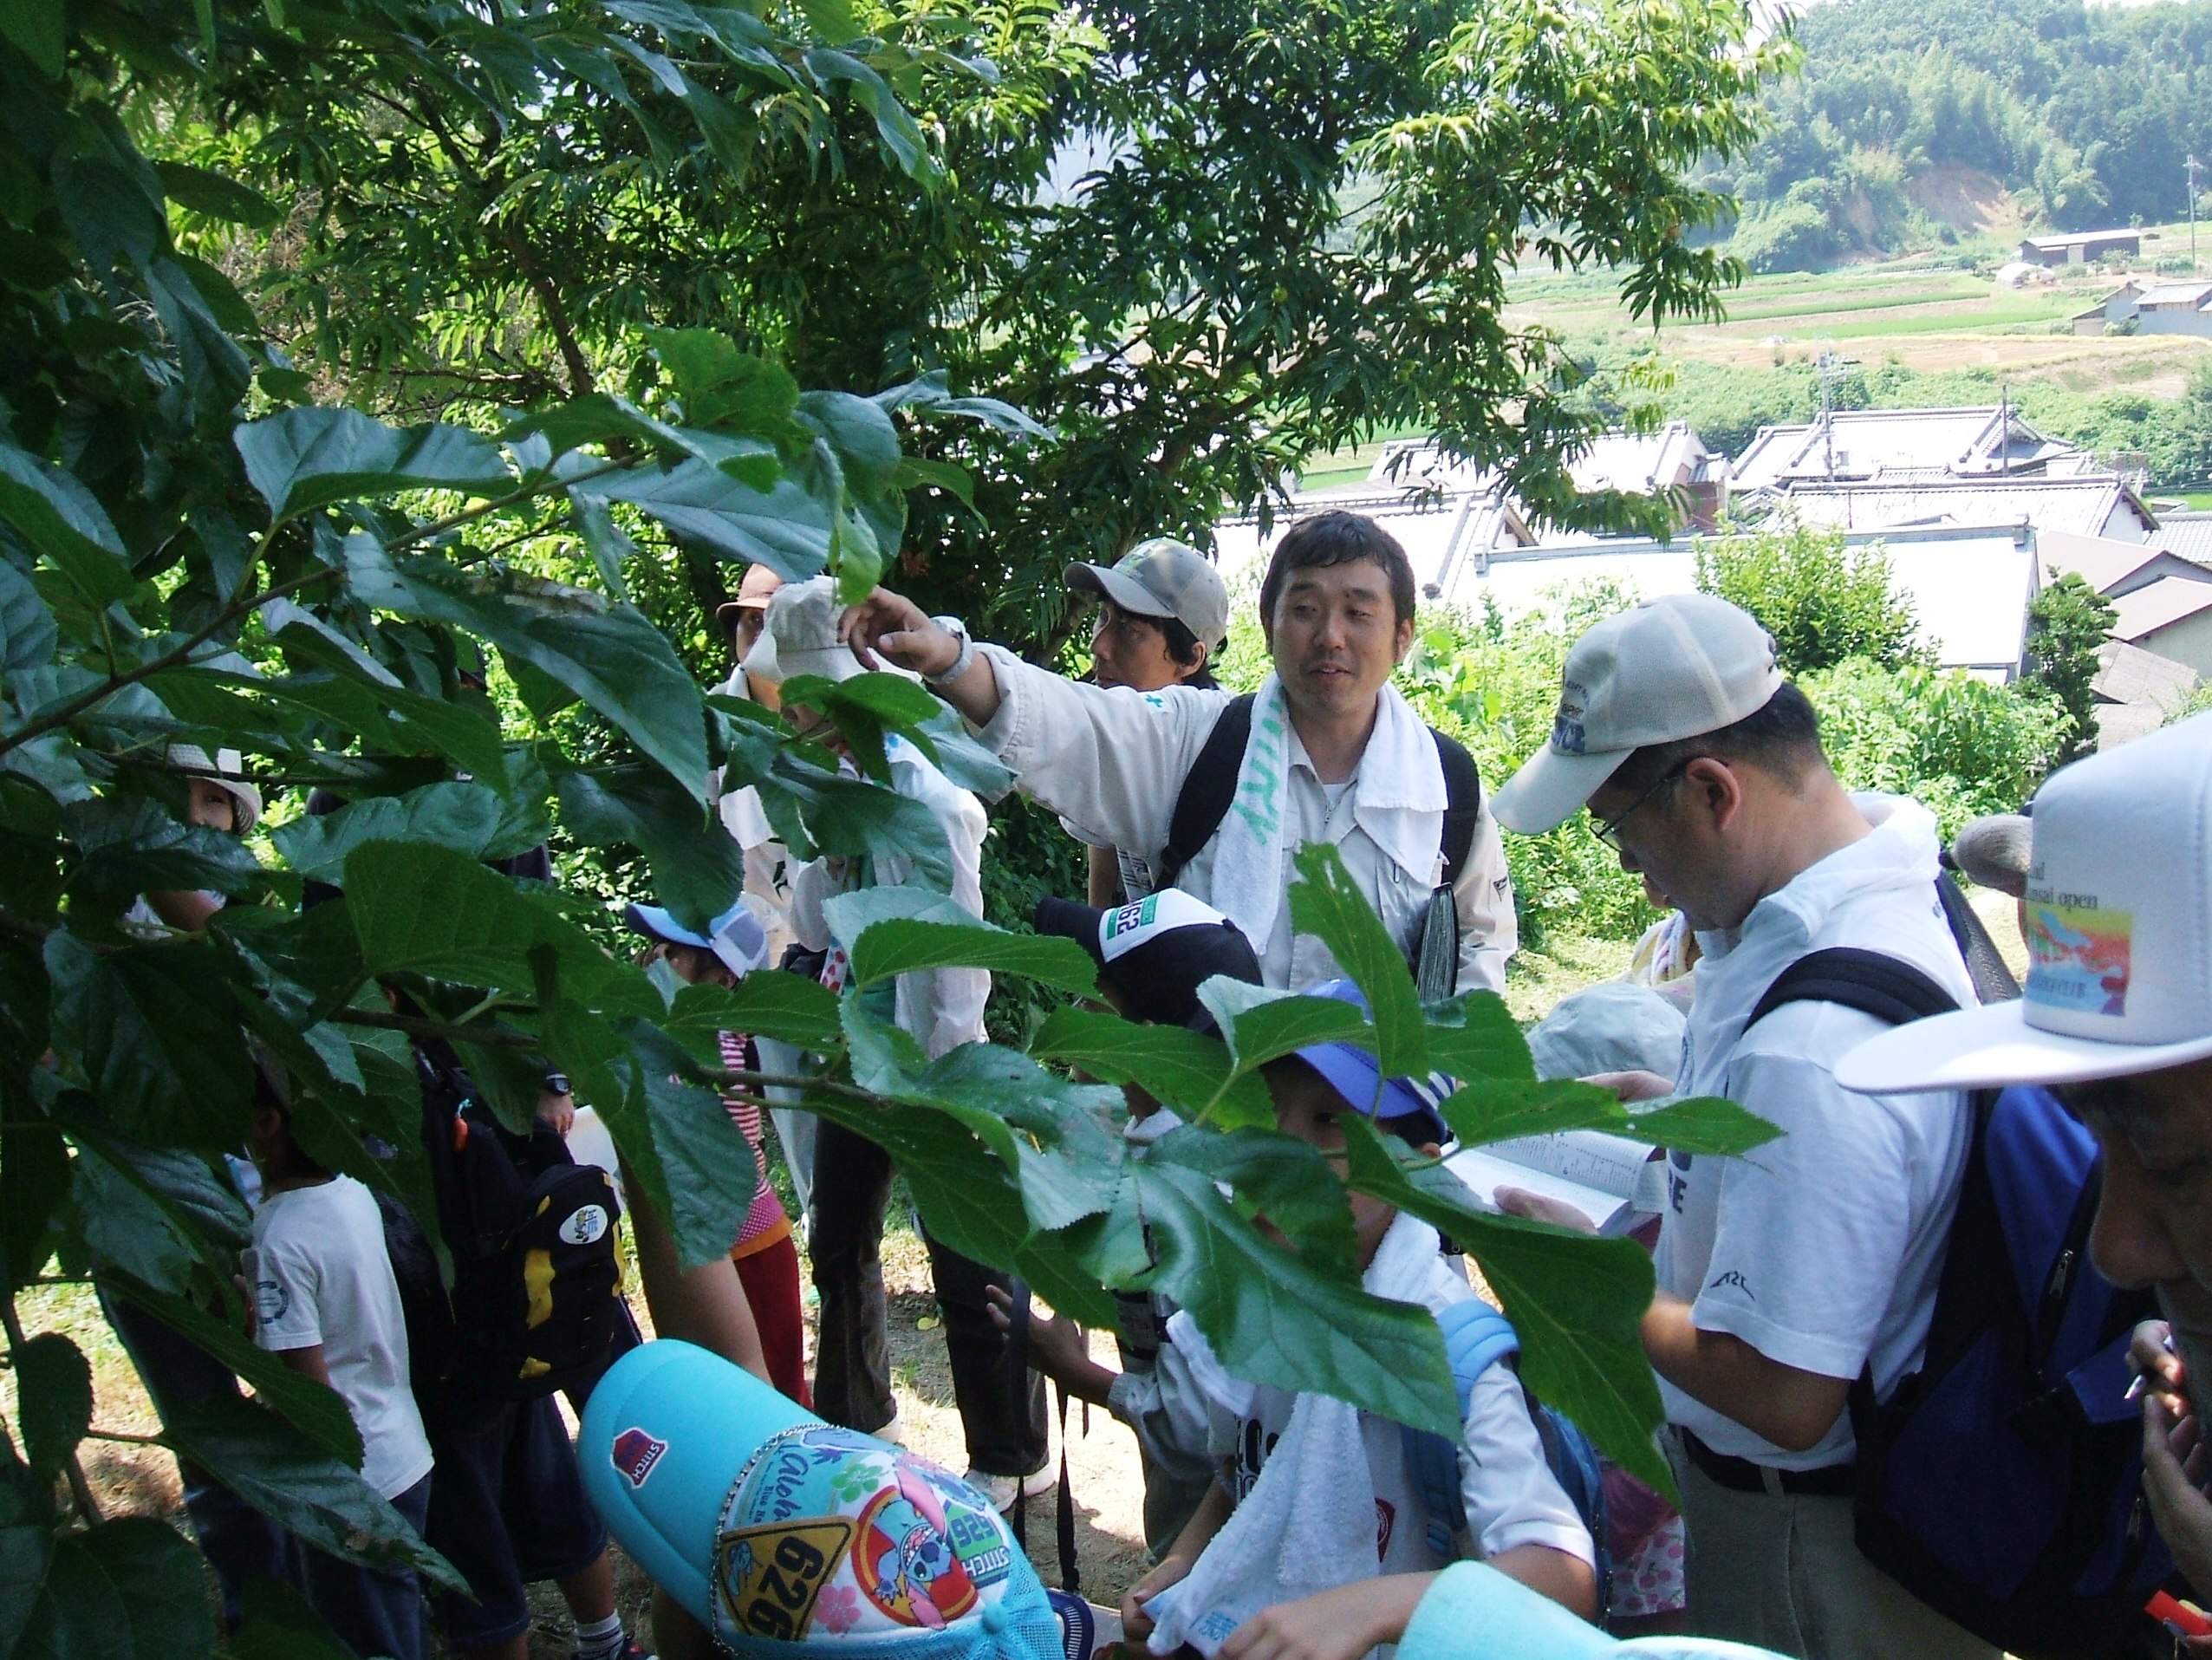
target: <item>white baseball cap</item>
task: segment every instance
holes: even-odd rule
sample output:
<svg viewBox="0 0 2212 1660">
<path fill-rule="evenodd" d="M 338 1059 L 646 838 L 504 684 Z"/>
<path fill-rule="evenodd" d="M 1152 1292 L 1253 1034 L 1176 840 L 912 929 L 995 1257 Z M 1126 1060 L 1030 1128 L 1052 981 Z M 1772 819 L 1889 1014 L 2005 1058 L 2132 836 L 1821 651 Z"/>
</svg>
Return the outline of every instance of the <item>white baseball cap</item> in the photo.
<svg viewBox="0 0 2212 1660">
<path fill-rule="evenodd" d="M 826 576 L 799 583 L 787 583 L 775 589 L 768 602 L 766 627 L 740 667 L 745 674 L 777 685 L 802 675 L 816 675 L 838 682 L 867 672 L 849 645 L 838 640 L 837 628 L 843 609 L 836 598 L 835 579 Z"/>
<path fill-rule="evenodd" d="M 1090 563 L 1071 563 L 1065 568 L 1063 579 L 1072 588 L 1098 595 L 1139 617 L 1177 620 L 1211 650 L 1219 650 L 1227 635 L 1228 602 L 1225 583 L 1213 563 L 1185 544 L 1166 537 L 1153 537 L 1140 543 L 1111 567 Z"/>
<path fill-rule="evenodd" d="M 1692 592 L 1650 600 L 1597 623 L 1578 640 L 1565 658 L 1560 700 L 1550 740 L 1496 793 L 1491 806 L 1500 824 L 1523 834 L 1541 834 L 1571 817 L 1636 749 L 1692 738 L 1727 727 L 1763 708 L 1783 683 L 1772 637 L 1747 611 L 1714 596 Z"/>
<path fill-rule="evenodd" d="M 2212 715 L 2202 715 L 2061 770 L 2040 790 L 2032 806 L 2032 853 L 2024 901 L 2031 966 L 2021 999 L 1925 1019 L 1892 1030 L 1847 1053 L 1835 1069 L 1844 1087 L 1873 1094 L 2083 1081 L 2152 1071 L 2212 1056 Z"/>
</svg>

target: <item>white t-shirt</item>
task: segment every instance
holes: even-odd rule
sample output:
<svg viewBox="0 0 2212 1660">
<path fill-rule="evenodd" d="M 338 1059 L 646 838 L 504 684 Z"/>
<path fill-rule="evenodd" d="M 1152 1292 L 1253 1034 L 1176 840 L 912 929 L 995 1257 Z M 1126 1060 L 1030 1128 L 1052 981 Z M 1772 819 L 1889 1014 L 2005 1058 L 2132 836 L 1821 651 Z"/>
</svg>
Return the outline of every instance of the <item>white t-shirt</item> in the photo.
<svg viewBox="0 0 2212 1660">
<path fill-rule="evenodd" d="M 1544 1545 L 1594 1566 L 1596 1553 L 1589 1531 L 1549 1468 L 1518 1376 L 1508 1363 L 1500 1363 L 1476 1379 L 1464 1426 L 1460 1468 L 1467 1533 L 1456 1543 L 1472 1550 L 1441 1557 L 1428 1546 L 1428 1508 L 1408 1479 L 1402 1427 L 1370 1413 L 1360 1414 L 1363 1443 L 1374 1487 L 1378 1574 L 1434 1572 L 1466 1553 L 1486 1559 L 1524 1545 Z M 1221 1390 L 1210 1403 L 1213 1452 L 1230 1463 L 1230 1485 L 1239 1503 L 1247 1496 L 1289 1421 L 1297 1396 L 1278 1387 L 1248 1385 Z M 1434 1312 L 1474 1296 L 1464 1279 L 1440 1256 L 1421 1300 Z M 1178 1344 L 1187 1348 L 1194 1329 L 1179 1314 L 1174 1328 Z M 1201 1387 L 1208 1382 L 1207 1354 L 1194 1370 Z"/>
<path fill-rule="evenodd" d="M 252 1232 L 257 1263 L 254 1286 L 259 1346 L 277 1352 L 321 1344 L 333 1388 L 346 1401 L 364 1443 L 363 1479 L 387 1501 L 409 1489 L 430 1472 L 433 1458 L 409 1383 L 409 1356 L 401 1306 L 375 1200 L 358 1180 L 342 1175 L 326 1182 L 268 1196 L 255 1216 Z"/>
<path fill-rule="evenodd" d="M 1876 829 L 1817 863 L 1756 906 L 1740 930 L 1702 933 L 1680 1087 L 1685 1094 L 1726 1096 L 1786 1132 L 1741 1159 L 1669 1155 L 1668 1207 L 1655 1260 L 1660 1286 L 1691 1302 L 1696 1328 L 1735 1335 L 1766 1357 L 1804 1371 L 1855 1380 L 1871 1357 L 1877 1394 L 1884 1397 L 1920 1364 L 1971 1130 L 1969 1109 L 1958 1092 L 1872 1097 L 1841 1090 L 1832 1077 L 1838 1058 L 1886 1028 L 1872 1016 L 1821 1002 L 1786 1005 L 1745 1035 L 1744 1020 L 1783 968 L 1811 950 L 1848 946 L 1883 952 L 1921 969 L 1968 1006 L 1976 999 L 1936 896 L 1938 826 L 1927 809 L 1900 797 L 1858 796 L 1853 801 Z M 1817 1446 L 1800 1453 L 1782 1449 L 1661 1380 L 1669 1416 L 1718 1450 L 1779 1469 L 1818 1469 L 1849 1461 L 1854 1445 L 1846 1413 Z"/>
</svg>

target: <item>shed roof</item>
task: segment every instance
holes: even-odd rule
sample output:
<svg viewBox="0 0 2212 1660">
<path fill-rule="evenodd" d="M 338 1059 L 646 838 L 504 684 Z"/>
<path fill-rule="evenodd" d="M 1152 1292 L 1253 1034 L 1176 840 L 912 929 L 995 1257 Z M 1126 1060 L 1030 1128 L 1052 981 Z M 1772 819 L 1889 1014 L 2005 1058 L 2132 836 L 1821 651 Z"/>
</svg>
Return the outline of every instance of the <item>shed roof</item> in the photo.
<svg viewBox="0 0 2212 1660">
<path fill-rule="evenodd" d="M 2212 583 L 2165 577 L 2121 596 L 2113 602 L 2118 616 L 2111 635 L 2124 641 L 2137 642 L 2170 625 L 2212 607 Z"/>
</svg>

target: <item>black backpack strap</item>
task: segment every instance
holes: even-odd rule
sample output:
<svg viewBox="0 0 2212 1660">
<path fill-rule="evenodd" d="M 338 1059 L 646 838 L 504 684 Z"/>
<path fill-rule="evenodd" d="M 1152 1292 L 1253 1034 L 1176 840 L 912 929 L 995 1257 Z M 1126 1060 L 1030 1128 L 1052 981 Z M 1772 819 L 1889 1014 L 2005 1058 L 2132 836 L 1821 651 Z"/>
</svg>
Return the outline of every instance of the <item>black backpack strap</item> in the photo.
<svg viewBox="0 0 2212 1660">
<path fill-rule="evenodd" d="M 1939 874 L 1936 882 L 1936 894 L 1947 923 L 1964 961 L 1980 1001 L 1986 1004 L 2019 998 L 2021 987 L 1957 883 L 1946 874 Z"/>
<path fill-rule="evenodd" d="M 1469 857 L 1482 804 L 1479 771 L 1474 758 L 1459 741 L 1441 731 L 1430 728 L 1447 784 L 1448 797 L 1440 845 L 1443 863 L 1442 885 L 1454 886 Z"/>
<path fill-rule="evenodd" d="M 1746 1023 L 1746 1031 L 1783 1005 L 1797 1002 L 1827 1002 L 1863 1012 L 1894 1026 L 1958 1008 L 1957 999 L 1921 970 L 1885 954 L 1852 947 L 1831 947 L 1811 952 L 1788 966 L 1769 986 Z"/>
<path fill-rule="evenodd" d="M 1214 836 L 1230 809 L 1250 732 L 1255 694 L 1246 693 L 1230 700 L 1223 708 L 1206 741 L 1184 778 L 1170 818 L 1168 843 L 1153 864 L 1156 888 L 1174 887 L 1182 869 Z"/>
</svg>

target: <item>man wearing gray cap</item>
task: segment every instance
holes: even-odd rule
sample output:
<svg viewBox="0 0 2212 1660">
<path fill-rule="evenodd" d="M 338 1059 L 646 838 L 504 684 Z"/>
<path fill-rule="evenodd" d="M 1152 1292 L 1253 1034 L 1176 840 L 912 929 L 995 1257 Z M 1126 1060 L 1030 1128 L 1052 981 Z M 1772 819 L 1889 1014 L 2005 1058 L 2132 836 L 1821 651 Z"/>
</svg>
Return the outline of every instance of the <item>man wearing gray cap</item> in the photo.
<svg viewBox="0 0 2212 1660">
<path fill-rule="evenodd" d="M 1181 684 L 1147 692 L 1075 684 L 998 647 L 976 645 L 957 618 L 930 618 L 907 599 L 881 589 L 848 615 L 843 627 L 854 647 L 918 673 L 976 728 L 1029 794 L 1093 838 L 1144 857 L 1154 884 L 1178 886 L 1228 915 L 1254 945 L 1268 986 L 1304 989 L 1343 974 L 1321 941 L 1293 929 L 1287 897 L 1296 852 L 1303 843 L 1329 842 L 1433 995 L 1503 987 L 1505 966 L 1518 941 L 1500 838 L 1463 747 L 1428 729 L 1389 680 L 1413 640 L 1416 593 L 1404 550 L 1370 518 L 1335 511 L 1300 520 L 1278 543 L 1259 597 L 1274 672 L 1246 699 Z"/>
<path fill-rule="evenodd" d="M 1882 1023 L 1834 1003 L 1791 1002 L 1753 1020 L 1764 993 L 1798 958 L 1833 946 L 1877 949 L 1917 968 L 1964 1006 L 1975 992 L 1936 894 L 1940 841 L 1934 815 L 1908 798 L 1846 794 L 1825 759 L 1813 709 L 1778 669 L 1772 640 L 1751 615 L 1716 597 L 1693 593 L 1650 602 L 1600 622 L 1571 649 L 1552 740 L 1498 795 L 1494 809 L 1507 828 L 1539 834 L 1584 807 L 1627 872 L 1649 875 L 1684 911 L 1702 947 L 1678 1077 L 1621 1075 L 1624 1096 L 1682 1090 L 1733 1098 L 1787 1132 L 1747 1159 L 1670 1156 L 1654 1301 L 1641 1326 L 1645 1349 L 1661 1380 L 1688 1535 L 1688 1607 L 1693 1630 L 1798 1655 L 1845 1657 L 1994 1656 L 1995 1650 L 1936 1613 L 1863 1558 L 1854 1544 L 1848 1389 L 1868 1369 L 1883 1399 L 1917 1369 L 1968 1149 L 1970 1122 L 1962 1096 L 1947 1086 L 1877 1102 L 1846 1091 L 1834 1074 L 1839 1058 Z M 1506 1189 L 1504 1208 L 1568 1224 L 1539 1200 Z"/>
<path fill-rule="evenodd" d="M 1091 642 L 1094 684 L 1150 692 L 1177 684 L 1210 690 L 1217 686 L 1209 664 L 1226 642 L 1228 596 L 1214 564 L 1182 543 L 1159 537 L 1141 543 L 1111 567 L 1077 563 L 1067 566 L 1064 578 L 1070 589 L 1099 596 Z M 1155 887 L 1142 857 L 1096 842 L 1064 817 L 1062 826 L 1090 849 L 1088 900 L 1094 907 L 1110 908 L 1142 897 Z"/>
</svg>

